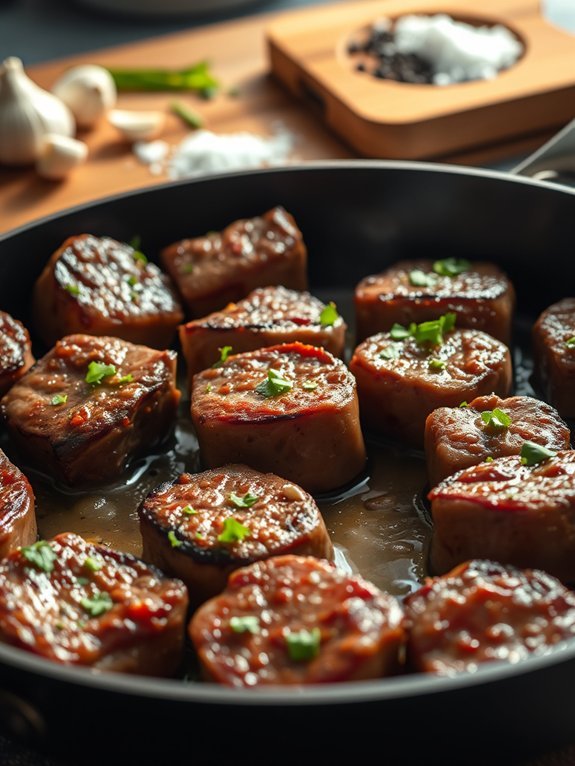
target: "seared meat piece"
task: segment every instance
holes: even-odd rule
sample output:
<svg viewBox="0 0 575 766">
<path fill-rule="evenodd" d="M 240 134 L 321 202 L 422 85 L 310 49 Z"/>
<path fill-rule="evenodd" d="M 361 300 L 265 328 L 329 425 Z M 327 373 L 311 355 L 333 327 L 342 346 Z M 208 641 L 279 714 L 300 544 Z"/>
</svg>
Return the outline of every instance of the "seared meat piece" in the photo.
<svg viewBox="0 0 575 766">
<path fill-rule="evenodd" d="M 396 599 L 356 575 L 350 575 L 319 559 L 289 555 L 271 558 L 232 572 L 225 591 L 199 608 L 189 624 L 189 632 L 206 678 L 228 686 L 251 687 L 279 684 L 308 684 L 341 682 L 376 678 L 395 673 L 400 665 L 399 656 L 404 643 L 403 612 Z"/>
<path fill-rule="evenodd" d="M 33 491 L 27 479 L 17 467 L 10 462 L 4 452 L 0 449 L 0 558 L 5 557 L 10 551 L 23 545 L 29 545 L 37 539 L 37 529 L 34 505 L 35 504 Z"/>
<path fill-rule="evenodd" d="M 541 313 L 533 328 L 534 362 L 534 372 L 545 397 L 559 412 L 565 418 L 575 418 L 575 298 L 566 298 L 548 307 Z"/>
<path fill-rule="evenodd" d="M 182 310 L 169 279 L 141 253 L 129 245 L 110 238 L 84 234 L 68 238 L 52 256 L 35 284 L 33 298 L 33 315 L 36 332 L 49 347 L 63 336 L 75 333 L 88 333 L 92 335 L 112 336 L 158 348 L 167 348 L 174 339 L 177 327 L 183 318 Z"/>
<path fill-rule="evenodd" d="M 555 409 L 540 400 L 526 396 L 515 396 L 503 400 L 493 394 L 476 398 L 466 406 L 454 407 L 441 407 L 433 411 L 427 418 L 425 428 L 425 452 L 429 482 L 432 487 L 448 476 L 460 470 L 493 458 L 509 455 L 519 455 L 525 441 L 531 441 L 556 451 L 570 449 L 570 431 Z"/>
<path fill-rule="evenodd" d="M 354 479 L 365 467 L 366 453 L 360 426 L 355 380 L 343 363 L 322 349 L 297 343 L 275 346 L 231 356 L 220 367 L 207 369 L 193 377 L 191 413 L 204 465 L 209 468 L 232 463 L 244 463 L 263 472 L 272 472 L 296 483 L 313 493 L 333 490 Z"/>
<path fill-rule="evenodd" d="M 211 312 L 221 310 L 230 302 L 242 299 L 255 288 L 270 285 L 278 285 L 297 290 L 305 290 L 307 286 L 307 252 L 301 233 L 292 216 L 280 207 L 275 207 L 260 217 L 238 220 L 228 226 L 221 232 L 210 232 L 204 236 L 177 242 L 164 249 L 161 254 L 162 263 L 177 285 L 192 317 L 202 317 Z"/>
<path fill-rule="evenodd" d="M 19 381 L 2 400 L 1 409 L 13 437 L 23 453 L 43 472 L 71 484 L 84 484 L 105 482 L 119 477 L 134 456 L 147 452 L 165 438 L 172 429 L 180 394 L 175 387 L 176 355 L 175 351 L 160 351 L 132 344 L 116 338 L 73 335 L 64 338 Z"/>
<path fill-rule="evenodd" d="M 242 465 L 230 465 L 219 469 L 209 470 L 199 474 L 182 474 L 175 483 L 164 484 L 147 496 L 139 508 L 140 527 L 143 540 L 143 558 L 158 566 L 163 572 L 181 578 L 188 587 L 191 602 L 194 607 L 224 590 L 229 573 L 241 566 L 279 554 L 294 553 L 332 559 L 333 548 L 321 514 L 313 498 L 296 485 L 272 474 L 263 474 Z"/>
<path fill-rule="evenodd" d="M 408 636 L 407 653 L 409 663 L 414 670 L 451 676 L 461 672 L 475 672 L 481 664 L 492 661 L 517 662 L 530 656 L 544 654 L 560 642 L 575 637 L 575 594 L 550 575 L 540 570 L 523 570 L 486 560 L 473 560 L 462 564 L 442 577 L 428 578 L 421 589 L 407 596 L 404 602 Z"/>
<path fill-rule="evenodd" d="M 0 640 L 61 664 L 89 666 L 98 670 L 151 675 L 173 675 L 181 663 L 187 606 L 187 594 L 183 582 L 168 579 L 157 570 L 133 556 L 88 543 L 77 535 L 65 533 L 49 541 L 41 541 L 13 552 L 0 563 Z"/>
<path fill-rule="evenodd" d="M 478 262 L 470 263 L 464 260 L 450 258 L 442 261 L 423 260 L 401 261 L 380 274 L 366 277 L 356 286 L 355 301 L 358 341 L 377 333 L 391 329 L 394 323 L 407 325 L 413 322 L 418 323 L 434 319 L 442 313 L 453 312 L 457 314 L 459 327 L 484 331 L 508 345 L 510 341 L 512 316 L 515 303 L 514 287 L 502 271 L 493 264 Z"/>
<path fill-rule="evenodd" d="M 230 346 L 232 353 L 238 353 L 276 344 L 297 341 L 324 348 L 335 356 L 342 357 L 344 352 L 346 324 L 333 306 L 328 307 L 316 298 L 307 293 L 294 291 L 279 286 L 275 287 L 258 288 L 236 304 L 229 304 L 223 311 L 213 313 L 202 319 L 193 320 L 180 327 L 180 340 L 190 376 L 217 363 L 220 358 L 220 349 Z"/>
<path fill-rule="evenodd" d="M 467 329 L 446 330 L 440 327 L 443 317 L 435 322 L 423 323 L 414 328 L 412 334 L 400 333 L 402 339 L 394 340 L 395 330 L 370 337 L 356 348 L 350 363 L 350 369 L 357 381 L 362 421 L 368 429 L 400 440 L 417 447 L 423 447 L 426 417 L 435 409 L 442 406 L 456 407 L 462 402 L 492 392 L 504 397 L 509 393 L 512 381 L 512 368 L 509 350 L 506 345 L 483 332 Z M 426 330 L 431 327 L 437 331 L 430 333 Z"/>
<path fill-rule="evenodd" d="M 31 343 L 28 331 L 22 324 L 7 313 L 0 311 L 0 398 L 4 395 L 16 381 L 32 366 L 35 361 L 31 349 Z"/>
<path fill-rule="evenodd" d="M 434 526 L 430 550 L 430 567 L 433 574 L 442 574 L 458 564 L 473 558 L 486 558 L 524 568 L 539 568 L 566 582 L 575 582 L 575 451 L 561 451 L 555 456 L 531 465 L 524 464 L 519 456 L 502 457 L 461 471 L 443 481 L 429 493 Z"/>
</svg>

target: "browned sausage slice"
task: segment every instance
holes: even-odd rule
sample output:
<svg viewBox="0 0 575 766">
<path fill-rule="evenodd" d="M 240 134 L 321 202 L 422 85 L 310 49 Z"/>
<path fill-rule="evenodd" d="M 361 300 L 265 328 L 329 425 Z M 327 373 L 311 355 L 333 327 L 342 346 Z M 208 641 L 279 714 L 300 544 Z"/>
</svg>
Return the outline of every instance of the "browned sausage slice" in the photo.
<svg viewBox="0 0 575 766">
<path fill-rule="evenodd" d="M 190 621 L 189 632 L 207 679 L 230 686 L 253 687 L 281 684 L 308 684 L 341 682 L 375 678 L 395 673 L 400 665 L 399 656 L 404 641 L 403 612 L 396 599 L 356 575 L 350 575 L 321 560 L 291 555 L 272 558 L 235 571 L 231 576 L 225 592 L 201 606 Z"/>
<path fill-rule="evenodd" d="M 441 574 L 471 558 L 487 558 L 525 568 L 539 568 L 566 582 L 575 582 L 575 451 L 569 450 L 531 465 L 524 464 L 519 456 L 504 457 L 463 470 L 443 481 L 429 493 L 434 526 L 430 549 L 431 572 Z"/>
<path fill-rule="evenodd" d="M 565 418 L 575 418 L 575 298 L 566 298 L 548 307 L 541 313 L 533 327 L 534 369 L 535 375 L 543 391 L 544 396 L 559 412 Z"/>
<path fill-rule="evenodd" d="M 206 467 L 216 467 L 231 463 L 244 463 L 260 471 L 274 473 L 292 481 L 311 493 L 331 491 L 354 479 L 365 468 L 366 452 L 360 425 L 355 380 L 343 362 L 322 349 L 298 343 L 275 346 L 231 356 L 220 367 L 207 369 L 193 377 L 191 413 L 200 446 L 201 458 Z"/>
<path fill-rule="evenodd" d="M 4 395 L 16 381 L 32 366 L 35 361 L 31 349 L 31 343 L 28 331 L 22 324 L 7 313 L 0 311 L 0 398 Z"/>
<path fill-rule="evenodd" d="M 11 433 L 22 453 L 40 470 L 70 484 L 85 484 L 106 482 L 119 477 L 134 456 L 148 452 L 170 433 L 175 419 L 180 393 L 175 387 L 176 352 L 156 350 L 114 338 L 83 335 L 66 336 L 20 380 L 2 400 L 1 407 Z"/>
<path fill-rule="evenodd" d="M 419 448 L 423 447 L 426 417 L 435 409 L 442 406 L 456 407 L 463 401 L 494 392 L 505 397 L 510 391 L 512 380 L 512 368 L 509 350 L 506 345 L 486 333 L 468 329 L 453 329 L 440 335 L 439 343 L 418 340 L 412 335 L 394 341 L 394 333 L 381 333 L 367 339 L 356 348 L 349 366 L 357 381 L 362 421 L 368 429 L 395 438 Z M 426 326 L 433 323 L 421 323 L 418 328 Z"/>
<path fill-rule="evenodd" d="M 116 337 L 158 348 L 168 347 L 173 341 L 177 327 L 183 318 L 182 310 L 169 279 L 141 253 L 131 246 L 108 237 L 98 237 L 88 234 L 69 237 L 52 256 L 35 284 L 33 299 L 33 314 L 36 331 L 49 347 L 63 336 L 78 333 Z"/>
<path fill-rule="evenodd" d="M 380 274 L 366 277 L 356 286 L 355 301 L 358 341 L 377 333 L 389 330 L 395 322 L 405 325 L 427 321 L 447 312 L 456 312 L 458 319 L 458 327 L 484 331 L 509 345 L 511 334 L 511 324 L 515 301 L 514 288 L 504 273 L 492 263 L 476 262 L 470 263 L 462 259 L 449 258 L 442 261 L 422 260 L 401 261 Z"/>
<path fill-rule="evenodd" d="M 531 441 L 555 451 L 570 449 L 570 430 L 553 407 L 537 399 L 527 396 L 514 396 L 504 400 L 494 394 L 476 398 L 466 406 L 437 408 L 428 416 L 425 427 L 425 449 L 428 479 L 432 487 L 448 476 L 460 470 L 497 457 L 520 454 L 524 441 Z"/>
<path fill-rule="evenodd" d="M 523 570 L 486 560 L 473 560 L 462 564 L 442 577 L 428 578 L 421 589 L 409 595 L 404 601 L 408 638 L 407 650 L 409 663 L 414 670 L 450 676 L 463 672 L 475 672 L 484 663 L 496 661 L 515 663 L 533 655 L 544 654 L 559 643 L 575 636 L 575 594 L 562 585 L 559 580 L 540 570 Z"/>
<path fill-rule="evenodd" d="M 35 503 L 33 491 L 28 480 L 18 468 L 10 462 L 4 452 L 0 449 L 0 558 L 6 556 L 10 551 L 23 545 L 28 545 L 34 542 L 37 536 L 37 528 L 35 512 Z"/>
<path fill-rule="evenodd" d="M 229 225 L 221 232 L 211 232 L 204 236 L 177 242 L 164 249 L 160 259 L 178 287 L 192 317 L 201 317 L 224 308 L 230 302 L 240 300 L 257 287 L 280 284 L 289 289 L 302 290 L 307 289 L 307 250 L 301 233 L 292 216 L 281 207 L 275 207 L 261 216 L 238 220 Z"/>
<path fill-rule="evenodd" d="M 220 358 L 220 350 L 228 346 L 235 354 L 267 346 L 296 341 L 324 348 L 335 356 L 343 357 L 345 340 L 346 324 L 333 305 L 327 306 L 309 293 L 296 291 L 277 286 L 256 289 L 240 302 L 230 304 L 220 312 L 215 312 L 201 319 L 193 320 L 180 327 L 180 340 L 190 376 L 217 363 Z"/>
<path fill-rule="evenodd" d="M 271 556 L 290 553 L 332 559 L 333 548 L 321 514 L 313 498 L 298 486 L 273 474 L 264 474 L 241 465 L 231 465 L 193 475 L 185 473 L 175 482 L 162 485 L 143 501 L 139 509 L 140 527 L 143 540 L 143 558 L 158 566 L 161 570 L 184 581 L 188 587 L 192 604 L 197 605 L 224 590 L 230 572 L 240 567 Z"/>
<path fill-rule="evenodd" d="M 0 640 L 58 663 L 87 666 L 100 670 L 148 675 L 173 675 L 182 661 L 187 603 L 186 588 L 180 581 L 166 578 L 157 570 L 133 556 L 88 543 L 77 535 L 65 533 L 49 541 L 41 541 L 13 552 L 0 563 Z"/>
</svg>

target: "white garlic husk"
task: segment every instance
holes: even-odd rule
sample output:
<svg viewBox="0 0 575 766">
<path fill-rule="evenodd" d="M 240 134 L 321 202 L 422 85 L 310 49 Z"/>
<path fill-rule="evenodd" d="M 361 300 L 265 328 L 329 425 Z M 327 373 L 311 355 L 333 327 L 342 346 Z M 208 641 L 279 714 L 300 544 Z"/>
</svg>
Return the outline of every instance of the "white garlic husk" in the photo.
<svg viewBox="0 0 575 766">
<path fill-rule="evenodd" d="M 64 178 L 76 167 L 84 162 L 88 155 L 88 146 L 83 142 L 72 137 L 48 134 L 46 138 L 43 152 L 36 163 L 36 170 L 41 177 L 52 180 L 59 180 Z"/>
<path fill-rule="evenodd" d="M 86 128 L 92 127 L 111 109 L 115 106 L 117 99 L 117 89 L 112 76 L 108 70 L 98 65 L 79 65 L 69 69 L 55 82 L 51 91 L 66 104 L 72 112 L 79 127 Z"/>
<path fill-rule="evenodd" d="M 24 165 L 34 163 L 43 152 L 46 134 L 73 136 L 75 132 L 75 121 L 68 107 L 52 94 L 36 85 L 26 74 L 21 59 L 9 56 L 0 67 L 0 163 L 8 165 Z"/>
<path fill-rule="evenodd" d="M 165 113 L 158 111 L 148 110 L 144 111 L 134 110 L 119 110 L 111 110 L 107 116 L 108 122 L 117 129 L 125 140 L 131 142 L 149 140 L 157 136 L 161 131 L 164 126 L 166 118 Z"/>
</svg>

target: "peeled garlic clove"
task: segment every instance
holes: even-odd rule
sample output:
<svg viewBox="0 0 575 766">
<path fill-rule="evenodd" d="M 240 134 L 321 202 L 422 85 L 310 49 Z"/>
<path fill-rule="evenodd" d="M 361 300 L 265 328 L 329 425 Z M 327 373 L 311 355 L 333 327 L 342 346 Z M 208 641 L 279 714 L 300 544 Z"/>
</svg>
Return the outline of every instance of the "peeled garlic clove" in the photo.
<svg viewBox="0 0 575 766">
<path fill-rule="evenodd" d="M 158 111 L 142 111 L 120 110 L 113 110 L 108 113 L 107 119 L 122 135 L 128 141 L 133 142 L 141 140 L 148 140 L 155 137 L 161 130 L 165 123 L 165 113 Z"/>
<path fill-rule="evenodd" d="M 85 161 L 88 155 L 88 146 L 83 142 L 70 137 L 48 134 L 46 139 L 43 153 L 36 163 L 36 170 L 41 177 L 52 180 L 59 180 L 67 176 L 71 170 Z"/>
<path fill-rule="evenodd" d="M 80 65 L 69 69 L 55 82 L 52 88 L 52 93 L 65 103 L 73 113 L 78 126 L 86 128 L 92 127 L 104 114 L 116 104 L 117 94 L 115 83 L 109 71 L 103 67 L 96 65 Z"/>
<path fill-rule="evenodd" d="M 32 164 L 43 152 L 45 135 L 51 133 L 69 136 L 74 135 L 75 127 L 74 118 L 68 107 L 55 96 L 36 85 L 26 74 L 21 60 L 15 57 L 10 57 L 4 61 L 0 69 L 0 163 L 11 165 L 19 165 Z"/>
</svg>

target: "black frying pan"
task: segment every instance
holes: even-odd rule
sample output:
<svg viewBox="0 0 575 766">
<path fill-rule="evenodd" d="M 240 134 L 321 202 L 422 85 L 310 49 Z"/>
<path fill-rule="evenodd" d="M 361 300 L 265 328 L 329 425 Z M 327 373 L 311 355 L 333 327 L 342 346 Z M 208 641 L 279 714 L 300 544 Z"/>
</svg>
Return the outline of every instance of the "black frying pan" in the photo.
<svg viewBox="0 0 575 766">
<path fill-rule="evenodd" d="M 506 760 L 565 743 L 575 736 L 575 641 L 545 656 L 513 665 L 493 665 L 476 674 L 449 679 L 417 676 L 316 688 L 240 692 L 210 685 L 92 673 L 49 663 L 9 647 L 0 647 L 0 723 L 10 735 L 22 736 L 59 753 L 73 753 L 73 763 L 109 762 L 117 748 L 111 743 L 119 736 L 126 763 L 165 763 L 183 756 L 189 763 L 369 763 L 371 753 L 382 764 L 397 756 L 400 763 L 464 763 Z M 279 203 L 295 215 L 308 247 L 311 288 L 351 290 L 359 279 L 401 258 L 441 255 L 495 261 L 510 274 L 518 292 L 518 317 L 528 322 L 553 301 L 575 293 L 575 191 L 492 172 L 426 164 L 376 161 L 344 161 L 242 173 L 160 186 L 86 205 L 29 225 L 0 238 L 0 307 L 26 321 L 31 287 L 46 259 L 67 236 L 84 231 L 125 240 L 140 232 L 148 254 L 180 238 L 221 228 L 236 218 L 256 215 Z"/>
</svg>

